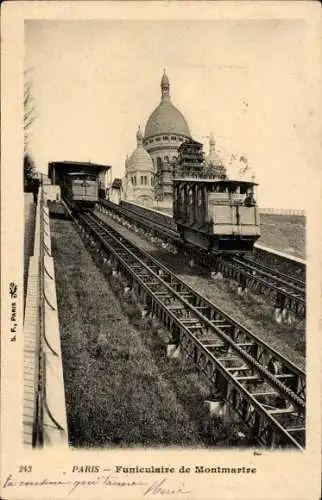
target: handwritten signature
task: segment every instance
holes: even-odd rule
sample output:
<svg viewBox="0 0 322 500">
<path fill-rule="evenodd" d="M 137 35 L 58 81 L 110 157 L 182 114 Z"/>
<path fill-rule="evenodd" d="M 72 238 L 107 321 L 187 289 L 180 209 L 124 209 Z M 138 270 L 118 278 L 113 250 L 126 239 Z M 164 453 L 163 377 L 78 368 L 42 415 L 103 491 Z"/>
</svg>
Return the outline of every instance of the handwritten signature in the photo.
<svg viewBox="0 0 322 500">
<path fill-rule="evenodd" d="M 164 478 L 155 482 L 147 488 L 144 492 L 144 496 L 146 496 L 150 494 L 173 495 L 182 494 L 189 494 L 192 492 L 189 490 L 185 490 L 183 484 L 181 489 L 181 487 L 177 488 L 171 488 L 166 485 L 167 480 L 168 479 Z"/>
<path fill-rule="evenodd" d="M 179 487 L 170 486 L 166 477 L 157 480 L 150 484 L 149 482 L 137 481 L 124 479 L 112 474 L 105 476 L 99 476 L 95 479 L 73 480 L 52 480 L 45 477 L 40 480 L 19 480 L 14 478 L 12 474 L 9 474 L 3 484 L 3 489 L 8 488 L 45 487 L 49 486 L 62 487 L 67 487 L 67 494 L 70 495 L 81 488 L 88 488 L 101 486 L 104 487 L 128 488 L 139 487 L 144 487 L 143 496 L 156 495 L 171 495 L 190 494 L 192 491 L 185 489 L 184 483 Z"/>
</svg>

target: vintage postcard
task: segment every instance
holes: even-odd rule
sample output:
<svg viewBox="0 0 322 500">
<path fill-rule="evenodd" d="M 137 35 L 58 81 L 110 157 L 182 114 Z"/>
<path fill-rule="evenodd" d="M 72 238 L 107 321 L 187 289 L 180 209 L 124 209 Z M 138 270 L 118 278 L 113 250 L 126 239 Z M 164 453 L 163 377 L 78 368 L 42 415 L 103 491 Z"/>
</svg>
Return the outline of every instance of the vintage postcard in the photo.
<svg viewBox="0 0 322 500">
<path fill-rule="evenodd" d="M 319 2 L 113 2 L 29 2 L 3 2 L 1 21 L 1 111 L 1 499 L 138 499 L 147 498 L 293 500 L 317 500 L 320 496 L 321 470 L 321 237 L 322 85 L 321 16 Z"/>
</svg>

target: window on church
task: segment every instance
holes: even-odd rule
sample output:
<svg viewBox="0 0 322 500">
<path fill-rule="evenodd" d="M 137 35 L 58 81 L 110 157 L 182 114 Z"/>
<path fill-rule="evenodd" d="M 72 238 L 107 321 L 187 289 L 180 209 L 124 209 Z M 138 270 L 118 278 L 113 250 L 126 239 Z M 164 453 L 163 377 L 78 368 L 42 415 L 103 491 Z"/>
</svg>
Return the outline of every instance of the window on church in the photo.
<svg viewBox="0 0 322 500">
<path fill-rule="evenodd" d="M 176 137 L 175 136 L 171 136 L 171 140 L 175 141 L 176 139 Z"/>
<path fill-rule="evenodd" d="M 167 136 L 163 136 L 163 140 L 169 140 L 169 137 Z"/>
<path fill-rule="evenodd" d="M 165 156 L 164 159 L 165 162 L 169 162 L 169 157 L 167 156 Z"/>
<path fill-rule="evenodd" d="M 150 138 L 149 143 L 153 143 L 153 139 L 151 139 Z"/>
<path fill-rule="evenodd" d="M 143 185 L 143 176 L 141 176 L 141 185 Z"/>
<path fill-rule="evenodd" d="M 161 139 L 162 138 L 158 137 L 157 136 L 156 141 L 161 141 Z"/>
</svg>

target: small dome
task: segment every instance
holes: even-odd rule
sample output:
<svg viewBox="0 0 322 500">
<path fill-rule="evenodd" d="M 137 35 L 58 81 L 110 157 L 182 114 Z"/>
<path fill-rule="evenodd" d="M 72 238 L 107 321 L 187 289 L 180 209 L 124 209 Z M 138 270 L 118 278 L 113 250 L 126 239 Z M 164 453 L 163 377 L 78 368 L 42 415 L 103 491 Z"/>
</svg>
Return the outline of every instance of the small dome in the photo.
<svg viewBox="0 0 322 500">
<path fill-rule="evenodd" d="M 136 135 L 137 141 L 137 147 L 125 164 L 128 171 L 153 171 L 153 164 L 152 160 L 150 156 L 145 149 L 142 144 L 142 140 L 143 138 L 140 126 Z"/>
<path fill-rule="evenodd" d="M 217 153 L 215 147 L 215 139 L 213 133 L 211 132 L 209 139 L 209 153 L 206 158 L 206 163 L 210 166 L 218 167 L 222 167 L 224 166 L 224 162 L 223 161 Z"/>
<path fill-rule="evenodd" d="M 208 156 L 207 161 L 208 164 L 214 166 L 224 166 L 224 162 L 223 161 L 220 157 L 216 152 L 213 152 L 212 154 Z"/>
</svg>

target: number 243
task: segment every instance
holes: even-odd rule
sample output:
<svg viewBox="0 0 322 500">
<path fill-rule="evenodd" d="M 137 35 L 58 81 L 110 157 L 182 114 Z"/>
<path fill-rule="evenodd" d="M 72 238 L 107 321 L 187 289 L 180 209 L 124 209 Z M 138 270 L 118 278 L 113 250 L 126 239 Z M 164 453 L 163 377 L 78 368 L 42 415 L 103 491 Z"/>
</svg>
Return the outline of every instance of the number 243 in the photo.
<svg viewBox="0 0 322 500">
<path fill-rule="evenodd" d="M 19 467 L 19 471 L 20 473 L 25 472 L 32 472 L 32 466 L 30 465 L 20 465 Z"/>
</svg>

